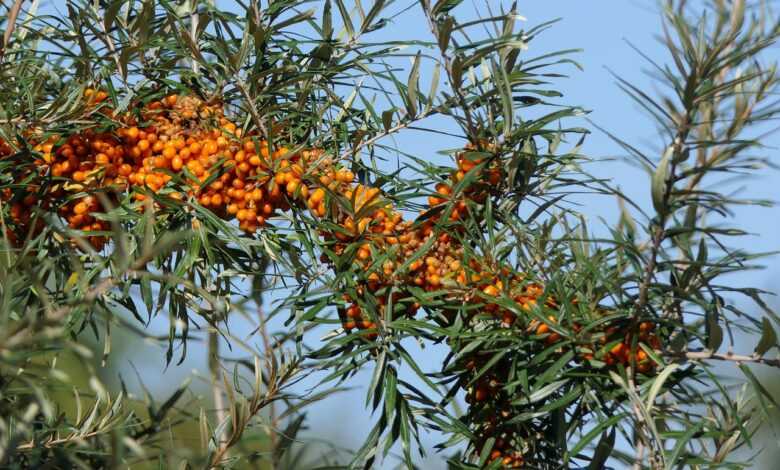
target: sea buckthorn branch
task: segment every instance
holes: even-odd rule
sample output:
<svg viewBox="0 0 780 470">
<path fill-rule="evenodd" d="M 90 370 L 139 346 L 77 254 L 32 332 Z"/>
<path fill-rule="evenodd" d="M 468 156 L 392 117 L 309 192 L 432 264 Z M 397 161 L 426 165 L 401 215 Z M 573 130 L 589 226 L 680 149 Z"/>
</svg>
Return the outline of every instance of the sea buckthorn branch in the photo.
<svg viewBox="0 0 780 470">
<path fill-rule="evenodd" d="M 647 226 L 648 242 L 646 247 L 637 246 L 636 251 L 643 254 L 644 270 L 635 274 L 638 290 L 632 311 L 637 324 L 643 309 L 659 311 L 664 323 L 674 327 L 671 333 L 686 344 L 662 352 L 668 361 L 740 360 L 776 365 L 776 360 L 763 357 L 777 342 L 770 319 L 777 317 L 766 308 L 755 291 L 712 282 L 725 271 L 742 271 L 754 255 L 732 251 L 720 237 L 729 229 L 710 226 L 708 214 L 720 216 L 730 211 L 733 205 L 747 203 L 726 195 L 725 190 L 701 190 L 702 181 L 719 181 L 718 176 L 735 170 L 735 164 L 762 168 L 762 159 L 749 154 L 753 148 L 761 146 L 766 135 L 757 138 L 747 129 L 779 111 L 774 104 L 757 113 L 757 103 L 764 102 L 767 90 L 777 87 L 775 64 L 764 64 L 761 51 L 778 39 L 778 25 L 766 23 L 742 1 L 710 6 L 707 12 L 708 21 L 700 22 L 701 12 L 691 8 L 691 3 L 668 1 L 665 6 L 664 42 L 675 64 L 663 77 L 654 79 L 671 90 L 657 99 L 622 79 L 624 90 L 650 111 L 657 125 L 665 131 L 664 139 L 671 139 L 652 179 L 651 192 L 656 215 Z M 753 356 L 718 352 L 724 338 L 723 326 L 728 329 L 732 346 L 735 340 L 731 325 L 736 322 L 729 311 L 739 317 L 740 328 L 762 334 Z M 634 466 L 639 469 L 648 458 L 655 469 L 668 454 L 663 448 L 671 439 L 660 439 L 643 432 L 639 435 L 650 455 L 637 455 Z M 753 317 L 732 304 L 723 309 L 728 293 L 748 296 L 769 315 L 763 319 Z M 646 426 L 647 418 L 636 412 L 635 420 L 639 426 Z M 669 245 L 680 251 L 674 257 L 666 251 Z M 648 161 L 640 151 L 632 149 L 634 156 Z M 757 386 L 754 391 L 759 396 L 767 393 Z M 707 37 L 706 42 L 696 41 L 694 37 Z M 693 317 L 701 314 L 703 322 Z M 664 280 L 667 271 L 670 281 Z"/>
<path fill-rule="evenodd" d="M 607 265 L 602 272 L 579 272 L 564 248 L 535 253 L 565 258 L 554 262 L 522 260 L 510 232 L 536 234 L 531 227 L 512 227 L 511 213 L 527 195 L 511 175 L 520 155 L 534 165 L 521 175 L 526 182 L 542 177 L 545 157 L 533 146 L 535 137 L 548 137 L 535 127 L 550 124 L 545 119 L 526 127 L 511 120 L 515 109 L 497 103 L 505 94 L 480 90 L 487 80 L 462 90 L 459 82 L 468 59 L 442 29 L 452 28 L 448 2 L 422 3 L 435 18 L 434 28 L 456 98 L 446 106 L 462 107 L 463 117 L 450 113 L 465 126 L 469 144 L 454 155 L 456 168 L 428 175 L 430 196 L 419 217 L 405 217 L 405 203 L 347 169 L 346 156 L 377 143 L 384 135 L 407 128 L 406 120 L 384 132 L 378 127 L 357 139 L 359 145 L 348 150 L 308 144 L 310 134 L 287 133 L 271 142 L 263 128 L 263 102 L 249 103 L 250 120 L 260 132 L 244 133 L 220 103 L 194 98 L 183 84 L 179 93 L 131 104 L 133 114 L 113 113 L 104 91 L 87 90 L 94 119 L 112 124 L 84 130 L 25 129 L 24 140 L 31 141 L 32 162 L 13 168 L 13 183 L 0 193 L 0 205 L 9 209 L 7 236 L 18 245 L 46 229 L 35 222 L 37 213 L 58 214 L 74 234 L 83 233 L 98 251 L 108 245 L 106 214 L 115 203 L 130 211 L 186 212 L 180 218 L 198 228 L 207 220 L 234 221 L 247 236 L 288 227 L 268 221 L 282 215 L 314 234 L 306 249 L 323 254 L 322 262 L 332 273 L 338 298 L 326 303 L 335 307 L 341 327 L 336 340 L 343 357 L 321 355 L 345 377 L 353 368 L 346 360 L 373 362 L 384 380 L 373 406 L 385 399 L 384 426 L 396 429 L 415 424 L 414 393 L 407 393 L 393 361 L 407 362 L 401 340 L 412 335 L 448 345 L 453 355 L 437 378 L 450 387 L 445 398 L 434 406 L 428 397 L 418 399 L 437 411 L 461 396 L 469 406 L 456 427 L 433 415 L 429 418 L 439 429 L 467 437 L 466 459 L 481 466 L 555 468 L 584 456 L 587 439 L 569 447 L 580 430 L 559 425 L 568 419 L 577 424 L 631 405 L 639 421 L 646 416 L 611 379 L 623 375 L 632 398 L 640 387 L 667 390 L 678 385 L 684 374 L 658 375 L 669 359 L 718 360 L 747 357 L 695 351 L 671 354 L 664 343 L 685 324 L 656 314 L 660 307 L 680 300 L 679 289 L 667 288 L 658 274 L 673 264 L 658 262 L 671 235 L 663 228 L 676 218 L 670 209 L 659 236 L 651 222 L 648 263 L 626 282 L 625 270 Z M 659 178 L 662 209 L 676 202 L 679 179 L 705 169 L 680 167 Z M 24 141 L 0 142 L 0 157 L 23 162 L 26 150 Z M 665 448 L 647 438 L 632 443 L 665 457 Z M 508 60 L 502 67 L 513 68 L 515 50 L 504 51 Z M 242 101 L 255 100 L 251 89 L 241 91 Z M 753 361 L 775 365 L 760 352 Z M 624 422 L 602 421 L 625 432 Z M 597 262 L 610 265 L 614 258 L 604 254 Z M 512 205 L 502 203 L 510 193 L 517 196 Z M 685 142 L 680 142 L 679 159 L 685 155 Z M 619 279 L 599 279 L 605 272 Z M 578 276 L 595 279 L 577 284 Z M 552 113 L 550 120 L 569 116 Z M 631 253 L 648 253 L 646 246 Z M 447 61 L 451 49 L 458 56 Z M 366 452 L 376 455 L 379 445 Z M 307 287 L 318 282 L 306 279 Z"/>
<path fill-rule="evenodd" d="M 454 294 L 461 296 L 466 292 L 466 299 L 472 298 L 475 305 L 470 316 L 478 315 L 481 310 L 491 316 L 498 316 L 507 326 L 511 326 L 516 318 L 512 312 L 499 309 L 497 305 L 489 301 L 498 296 L 504 288 L 504 282 L 491 275 L 494 281 L 481 284 L 484 270 L 477 264 L 459 272 L 460 260 L 452 256 L 452 261 L 442 264 L 437 255 L 444 254 L 446 262 L 447 253 L 436 249 L 444 242 L 451 242 L 449 235 L 435 224 L 431 228 L 430 221 L 435 216 L 421 219 L 421 236 L 427 236 L 430 243 L 426 248 L 429 255 L 416 256 L 412 251 L 410 259 L 415 259 L 409 267 L 413 273 L 424 267 L 424 275 L 413 278 L 414 284 L 424 288 L 427 292 L 438 293 L 443 297 Z M 612 337 L 618 328 L 611 328 L 602 340 L 605 345 L 609 339 L 609 346 L 604 357 L 609 365 L 620 362 L 627 363 L 630 357 L 628 353 L 632 340 L 629 335 L 623 342 Z M 540 296 L 543 289 L 539 285 L 529 284 L 514 301 L 530 310 Z M 345 329 L 360 328 L 360 323 L 356 324 L 351 320 L 362 317 L 360 301 L 339 312 Z M 548 345 L 552 345 L 561 339 L 559 333 L 549 333 L 548 323 L 536 323 L 531 325 L 531 332 L 535 329 Z M 449 185 L 441 183 L 436 187 L 437 195 L 430 197 L 429 203 L 435 207 L 443 204 L 450 196 L 452 191 Z M 480 385 L 475 387 L 470 387 L 469 396 L 476 402 L 485 401 L 491 394 L 489 385 Z M 464 284 L 465 289 L 447 290 L 446 282 L 441 281 L 448 278 L 447 271 L 451 269 L 456 275 L 454 279 L 456 283 Z M 650 372 L 654 365 L 643 350 L 639 352 L 639 361 L 642 372 Z M 510 457 L 506 462 L 520 463 L 519 456 L 503 456 L 499 449 L 494 449 L 499 453 L 491 452 L 495 459 Z M 459 167 L 472 171 L 476 166 L 467 159 L 459 158 Z M 360 249 L 357 259 L 370 259 L 371 250 Z M 650 340 L 656 349 L 660 344 L 654 335 L 641 338 L 646 341 Z M 379 285 L 378 280 L 373 278 L 374 284 L 369 283 L 370 290 L 374 291 Z M 652 330 L 652 324 L 642 325 L 643 333 Z M 462 170 L 454 173 L 454 179 L 463 178 Z M 500 381 L 493 379 L 485 383 L 495 382 L 493 387 L 500 386 Z M 522 283 L 523 278 L 517 278 L 510 285 Z M 480 286 L 469 295 L 469 290 L 473 289 L 473 282 Z M 553 308 L 554 302 L 548 298 L 548 306 Z M 483 195 L 475 194 L 476 199 L 484 200 Z M 437 232 L 441 235 L 448 235 L 442 239 L 435 236 Z M 557 317 L 552 316 L 549 320 L 553 325 Z M 500 440 L 498 446 L 504 446 L 505 440 Z M 452 317 L 453 312 L 448 313 L 445 309 L 445 315 Z M 368 338 L 374 338 L 376 334 L 372 332 Z M 446 217 L 446 213 L 440 213 L 439 217 Z M 446 270 L 441 271 L 440 265 Z M 364 292 L 357 292 L 362 296 Z"/>
<path fill-rule="evenodd" d="M 775 359 L 764 357 L 757 355 L 744 355 L 729 353 L 718 353 L 710 351 L 687 351 L 683 353 L 666 352 L 664 353 L 670 357 L 684 358 L 693 361 L 705 361 L 710 360 L 735 362 L 740 364 L 745 363 L 753 363 L 766 365 L 774 367 L 780 368 L 780 359 Z"/>
<path fill-rule="evenodd" d="M 419 307 L 411 286 L 445 300 L 462 298 L 468 306 L 466 322 L 494 318 L 506 329 L 518 322 L 550 348 L 563 340 L 555 330 L 558 316 L 529 321 L 518 318 L 541 305 L 554 312 L 558 302 L 544 294 L 544 287 L 498 261 L 465 252 L 462 242 L 466 222 L 473 223 L 470 205 L 482 205 L 501 191 L 504 177 L 497 147 L 482 143 L 472 144 L 456 156 L 457 168 L 451 171 L 449 182 L 438 182 L 421 219 L 408 222 L 380 190 L 355 182 L 355 175 L 317 150 L 303 150 L 295 154 L 282 147 L 275 150 L 253 136 L 242 137 L 236 126 L 223 116 L 219 108 L 188 96 L 171 95 L 143 106 L 141 123 L 132 117 L 114 117 L 127 123 L 112 132 L 85 131 L 68 137 L 52 137 L 34 146 L 36 154 L 34 178 L 50 173 L 55 180 L 48 193 L 18 203 L 13 194 L 6 194 L 14 224 L 22 227 L 29 222 L 27 208 L 35 204 L 56 209 L 55 197 L 87 193 L 66 202 L 57 210 L 73 230 L 83 230 L 97 250 L 104 246 L 108 239 L 91 233 L 107 230 L 106 222 L 94 216 L 107 209 L 90 191 L 108 189 L 130 192 L 136 201 L 147 201 L 150 195 L 167 192 L 180 179 L 187 182 L 188 192 L 170 191 L 172 201 L 191 198 L 220 217 L 237 220 L 240 228 L 250 234 L 265 226 L 268 218 L 281 211 L 307 209 L 313 218 L 328 222 L 320 225 L 320 236 L 333 257 L 323 259 L 337 269 L 344 269 L 342 258 L 347 255 L 359 272 L 353 293 L 345 295 L 346 306 L 338 311 L 344 330 L 362 332 L 356 336 L 372 342 L 384 327 L 383 310 L 391 303 L 400 308 L 400 316 L 413 316 Z M 500 391 L 509 379 L 501 371 L 507 368 L 498 361 L 484 371 L 468 365 L 461 381 L 474 410 L 471 414 L 476 427 L 474 449 L 480 451 L 487 441 L 495 442 L 489 457 L 508 466 L 520 466 L 534 434 L 518 435 L 506 428 L 482 427 L 481 409 L 489 406 L 504 409 L 505 419 L 513 416 L 511 397 Z M 629 353 L 633 338 L 610 326 L 601 339 L 602 348 L 593 345 L 583 358 L 590 360 L 601 349 L 606 366 L 637 361 L 640 372 L 651 373 L 655 364 L 640 350 L 634 359 Z M 431 309 L 444 314 L 435 321 L 447 325 L 460 313 L 446 307 Z M 648 323 L 641 339 L 656 349 L 661 346 Z M 107 99 L 106 93 L 87 90 L 86 98 L 98 103 Z M 396 253 L 378 264 L 373 261 L 384 252 Z M 506 294 L 514 307 L 507 309 Z"/>
</svg>

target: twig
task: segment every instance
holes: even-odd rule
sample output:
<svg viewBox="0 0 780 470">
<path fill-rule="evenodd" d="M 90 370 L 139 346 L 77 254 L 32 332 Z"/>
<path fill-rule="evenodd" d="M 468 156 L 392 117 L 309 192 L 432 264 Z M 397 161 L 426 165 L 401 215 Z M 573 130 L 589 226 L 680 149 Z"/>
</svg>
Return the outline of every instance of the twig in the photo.
<svg viewBox="0 0 780 470">
<path fill-rule="evenodd" d="M 192 43 L 195 48 L 198 48 L 197 41 L 197 31 L 199 23 L 199 15 L 197 11 L 198 6 L 196 2 L 192 2 L 192 10 L 190 16 L 190 35 Z M 191 66 L 193 73 L 197 75 L 199 72 L 199 65 L 194 55 L 191 59 Z"/>
<path fill-rule="evenodd" d="M 89 438 L 95 437 L 101 434 L 101 431 L 93 431 L 82 435 L 74 435 L 64 438 L 55 439 L 51 438 L 45 442 L 41 443 L 31 442 L 17 446 L 16 449 L 22 451 L 36 449 L 42 446 L 48 449 L 53 448 L 59 445 L 82 441 Z"/>
<path fill-rule="evenodd" d="M 219 443 L 218 449 L 212 456 L 207 468 L 216 468 L 221 465 L 231 447 L 240 441 L 241 436 L 248 425 L 249 419 L 274 402 L 279 394 L 279 385 L 276 374 L 277 366 L 274 359 L 268 360 L 270 367 L 266 393 L 261 397 L 258 388 L 249 403 L 248 415 L 241 416 L 241 422 L 234 424 L 233 434 L 229 440 Z"/>
<path fill-rule="evenodd" d="M 461 87 L 456 85 L 453 72 L 453 63 L 451 58 L 447 52 L 448 44 L 440 48 L 440 53 L 449 82 L 455 95 L 458 99 L 460 107 L 462 108 L 468 129 L 469 137 L 475 140 L 478 138 L 478 131 L 476 126 L 473 121 L 471 114 L 471 109 L 466 98 L 463 94 Z M 422 2 L 423 8 L 429 27 L 438 43 L 441 33 L 435 18 L 433 18 L 428 2 Z"/>
<path fill-rule="evenodd" d="M 348 150 L 346 150 L 339 156 L 339 160 L 343 160 L 351 156 L 356 155 L 361 148 L 369 146 L 386 137 L 405 129 L 409 128 L 414 124 L 424 119 L 444 112 L 457 102 L 456 98 L 451 98 L 444 101 L 437 106 L 433 106 L 429 109 L 423 112 L 418 114 L 408 121 L 402 122 L 379 133 L 364 141 L 358 143 Z"/>
<path fill-rule="evenodd" d="M 633 465 L 632 470 L 642 470 L 643 466 L 642 463 L 644 459 L 645 450 L 644 439 L 638 439 L 636 446 L 636 453 L 635 460 Z"/>
<path fill-rule="evenodd" d="M 780 368 L 780 359 L 774 359 L 753 355 L 752 356 L 735 354 L 729 352 L 725 353 L 718 353 L 710 351 L 689 351 L 682 353 L 676 353 L 667 351 L 663 353 L 665 356 L 696 361 L 712 360 L 736 362 L 737 363 L 751 363 L 760 364 Z"/>
<path fill-rule="evenodd" d="M 258 315 L 259 323 L 258 330 L 260 334 L 264 350 L 264 356 L 273 358 L 269 361 L 275 372 L 276 366 L 273 353 L 274 347 L 271 342 L 267 329 L 267 324 L 262 305 L 258 303 Z M 274 470 L 276 466 L 275 456 L 278 443 L 278 438 L 276 430 L 279 428 L 275 404 L 272 400 L 269 404 L 269 437 L 272 457 L 269 461 L 270 469 Z"/>
<path fill-rule="evenodd" d="M 417 122 L 422 119 L 431 116 L 437 112 L 433 108 L 427 112 L 422 114 L 407 122 L 400 123 L 362 142 L 360 142 L 356 145 L 348 150 L 346 150 L 340 155 L 339 160 L 343 160 L 352 155 L 356 155 L 361 148 L 371 145 L 383 138 L 407 128 L 412 124 Z"/>
<path fill-rule="evenodd" d="M 219 338 L 217 332 L 213 329 L 209 331 L 208 356 L 208 361 L 211 378 L 211 388 L 218 427 L 226 418 L 226 412 L 223 393 L 221 386 L 221 380 L 219 354 Z M 218 443 L 221 448 L 227 443 L 221 439 Z"/>
<path fill-rule="evenodd" d="M 16 26 L 16 21 L 24 0 L 16 0 L 9 10 L 7 30 L 4 33 L 3 39 L 3 43 L 0 48 L 0 57 L 1 59 L 4 55 Z"/>
<path fill-rule="evenodd" d="M 246 101 L 249 107 L 249 111 L 252 118 L 255 123 L 260 129 L 264 139 L 269 140 L 269 135 L 265 124 L 265 120 L 258 114 L 256 107 L 256 103 L 254 99 L 247 89 L 244 83 L 241 79 L 236 79 L 235 85 Z"/>
</svg>

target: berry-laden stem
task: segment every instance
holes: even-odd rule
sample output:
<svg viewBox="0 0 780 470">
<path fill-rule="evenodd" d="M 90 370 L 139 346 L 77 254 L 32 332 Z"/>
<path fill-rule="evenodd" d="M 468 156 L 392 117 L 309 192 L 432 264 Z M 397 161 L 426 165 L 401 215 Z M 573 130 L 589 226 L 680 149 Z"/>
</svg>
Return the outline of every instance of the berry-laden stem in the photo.
<svg viewBox="0 0 780 470">
<path fill-rule="evenodd" d="M 128 115 L 116 115 L 102 104 L 108 96 L 104 91 L 87 90 L 85 99 L 122 125 L 113 131 L 86 130 L 69 136 L 57 136 L 35 143 L 35 163 L 19 175 L 34 181 L 27 192 L 3 192 L 0 199 L 10 203 L 11 227 L 7 235 L 18 242 L 18 234 L 43 229 L 30 226 L 33 207 L 58 211 L 72 229 L 84 233 L 96 250 L 105 246 L 107 222 L 96 216 L 107 210 L 92 193 L 100 191 L 114 198 L 129 192 L 134 200 L 174 205 L 186 200 L 197 203 L 223 219 L 238 221 L 238 227 L 249 235 L 263 228 L 273 216 L 285 211 L 307 211 L 319 230 L 318 243 L 334 255 L 322 259 L 334 269 L 353 269 L 356 288 L 346 293 L 337 308 L 344 332 L 356 331 L 355 341 L 372 341 L 387 328 L 383 320 L 415 315 L 419 307 L 413 290 L 421 289 L 451 302 L 430 317 L 449 325 L 460 313 L 454 306 L 467 305 L 466 329 L 487 321 L 492 327 L 517 330 L 538 339 L 541 348 L 555 346 L 558 357 L 574 349 L 574 342 L 563 342 L 558 302 L 545 292 L 545 287 L 529 275 L 515 273 L 510 266 L 487 255 L 474 256 L 461 240 L 467 237 L 467 222 L 488 199 L 499 196 L 506 176 L 499 146 L 480 141 L 473 142 L 456 155 L 457 167 L 451 170 L 449 180 L 437 184 L 420 219 L 408 221 L 380 189 L 356 183 L 355 175 L 319 148 L 293 151 L 283 145 L 273 149 L 262 135 L 246 135 L 223 114 L 222 108 L 189 96 L 170 95 L 140 107 L 140 121 Z M 486 357 L 478 351 L 470 353 L 456 372 L 470 407 L 466 418 L 473 431 L 472 450 L 479 453 L 489 439 L 494 438 L 490 459 L 512 469 L 545 457 L 533 455 L 535 434 L 507 424 L 515 414 L 514 397 L 505 391 L 510 367 L 506 361 L 498 361 L 485 371 Z M 607 322 L 578 342 L 572 360 L 606 368 L 635 363 L 638 373 L 653 375 L 656 365 L 643 350 L 630 351 L 636 340 L 657 351 L 662 348 L 653 323 L 641 322 L 634 334 L 625 322 Z M 218 335 L 209 332 L 209 361 L 215 405 L 220 423 L 225 419 L 218 356 Z M 0 142 L 0 159 L 13 156 L 10 143 Z M 536 308 L 551 312 L 544 321 L 530 320 Z M 259 125 L 264 122 L 248 96 L 252 119 Z M 499 299 L 512 302 L 514 309 L 499 306 Z M 365 308 L 375 303 L 379 313 Z M 474 182 L 462 189 L 464 179 Z M 580 324 L 567 325 L 579 332 Z"/>
</svg>

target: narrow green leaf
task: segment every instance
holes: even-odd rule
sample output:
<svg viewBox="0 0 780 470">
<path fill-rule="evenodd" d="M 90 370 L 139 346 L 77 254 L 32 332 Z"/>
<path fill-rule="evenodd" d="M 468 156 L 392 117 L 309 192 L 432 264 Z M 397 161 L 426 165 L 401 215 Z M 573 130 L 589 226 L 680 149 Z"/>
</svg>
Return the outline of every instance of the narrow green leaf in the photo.
<svg viewBox="0 0 780 470">
<path fill-rule="evenodd" d="M 665 469 L 667 470 L 671 470 L 678 467 L 677 461 L 683 451 L 690 440 L 698 433 L 699 433 L 704 425 L 704 422 L 699 422 L 695 424 L 691 423 L 692 427 L 679 439 L 677 441 L 671 453 L 668 454 Z"/>
<path fill-rule="evenodd" d="M 624 412 L 612 416 L 606 420 L 600 422 L 595 426 L 576 443 L 570 450 L 565 459 L 566 462 L 570 461 L 572 457 L 577 455 L 592 441 L 606 430 L 628 416 L 628 414 Z"/>
<path fill-rule="evenodd" d="M 280 440 L 277 445 L 273 450 L 273 456 L 274 462 L 279 462 L 283 457 L 285 453 L 291 446 L 295 440 L 303 424 L 306 415 L 304 413 L 294 418 L 280 434 Z"/>
<path fill-rule="evenodd" d="M 777 335 L 775 330 L 769 319 L 766 317 L 762 317 L 762 335 L 755 349 L 755 353 L 760 356 L 762 356 L 773 347 L 777 347 Z"/>
<path fill-rule="evenodd" d="M 712 351 L 717 351 L 723 341 L 723 330 L 718 320 L 717 300 L 713 303 L 713 308 L 708 309 L 706 313 L 707 348 Z"/>
<path fill-rule="evenodd" d="M 389 131 L 392 127 L 392 122 L 394 111 L 394 109 L 390 109 L 383 112 L 382 113 L 382 120 L 385 131 Z"/>
<path fill-rule="evenodd" d="M 382 10 L 384 6 L 386 0 L 375 0 L 374 4 L 365 18 L 361 26 L 361 32 L 365 32 L 369 30 L 372 25 L 371 24 L 376 17 Z"/>
<path fill-rule="evenodd" d="M 610 456 L 613 450 L 615 442 L 616 430 L 615 428 L 611 428 L 608 432 L 603 433 L 601 438 L 598 443 L 595 450 L 590 463 L 588 466 L 588 470 L 602 470 L 606 462 Z"/>
<path fill-rule="evenodd" d="M 412 118 L 417 115 L 418 89 L 419 83 L 419 70 L 421 59 L 421 54 L 418 52 L 414 59 L 408 80 L 407 91 L 407 109 L 410 117 Z"/>
<path fill-rule="evenodd" d="M 666 381 L 673 372 L 679 368 L 679 364 L 673 363 L 666 366 L 662 371 L 655 379 L 649 391 L 647 401 L 647 408 L 649 412 L 651 412 L 658 394 Z"/>
<path fill-rule="evenodd" d="M 324 39 L 331 39 L 333 34 L 332 15 L 332 5 L 331 0 L 326 0 L 323 10 L 322 27 L 322 34 Z"/>
<path fill-rule="evenodd" d="M 666 194 L 667 180 L 669 176 L 670 164 L 670 160 L 673 153 L 673 147 L 670 146 L 666 151 L 653 174 L 651 184 L 651 193 L 653 206 L 659 215 L 665 215 L 667 211 L 666 202 L 665 198 Z"/>
</svg>

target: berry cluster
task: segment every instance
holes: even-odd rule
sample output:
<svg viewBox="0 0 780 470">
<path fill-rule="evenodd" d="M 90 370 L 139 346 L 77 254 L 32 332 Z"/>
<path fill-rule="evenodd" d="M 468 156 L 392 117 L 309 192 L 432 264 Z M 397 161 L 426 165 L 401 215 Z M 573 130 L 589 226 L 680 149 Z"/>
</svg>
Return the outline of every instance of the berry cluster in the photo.
<svg viewBox="0 0 780 470">
<path fill-rule="evenodd" d="M 301 183 L 305 171 L 310 171 L 322 154 L 318 151 L 289 152 L 284 146 L 272 151 L 268 143 L 253 136 L 242 137 L 242 131 L 224 116 L 219 106 L 207 104 L 196 98 L 171 95 L 142 107 L 139 118 L 129 115 L 117 116 L 109 109 L 101 109 L 103 113 L 122 123 L 120 127 L 104 133 L 89 129 L 67 137 L 53 136 L 34 146 L 36 182 L 29 186 L 28 192 L 37 193 L 44 177 L 51 176 L 55 184 L 49 187 L 44 195 L 47 208 L 54 201 L 64 197 L 68 200 L 58 211 L 71 228 L 86 232 L 89 241 L 99 250 L 107 240 L 100 232 L 108 231 L 108 223 L 95 216 L 106 210 L 90 192 L 132 191 L 136 200 L 142 201 L 151 193 L 158 193 L 175 178 L 175 187 L 184 191 L 171 191 L 168 195 L 174 199 L 193 198 L 216 214 L 227 219 L 236 218 L 242 231 L 253 233 L 279 211 L 305 200 L 309 195 L 308 187 Z M 12 240 L 26 229 L 33 205 L 39 200 L 31 194 L 20 200 L 12 200 L 11 212 L 17 230 L 8 234 Z M 85 95 L 92 106 L 106 99 L 106 93 L 87 90 Z M 0 158 L 14 153 L 8 143 L 2 142 Z M 11 200 L 11 191 L 5 191 L 4 200 Z"/>
</svg>

